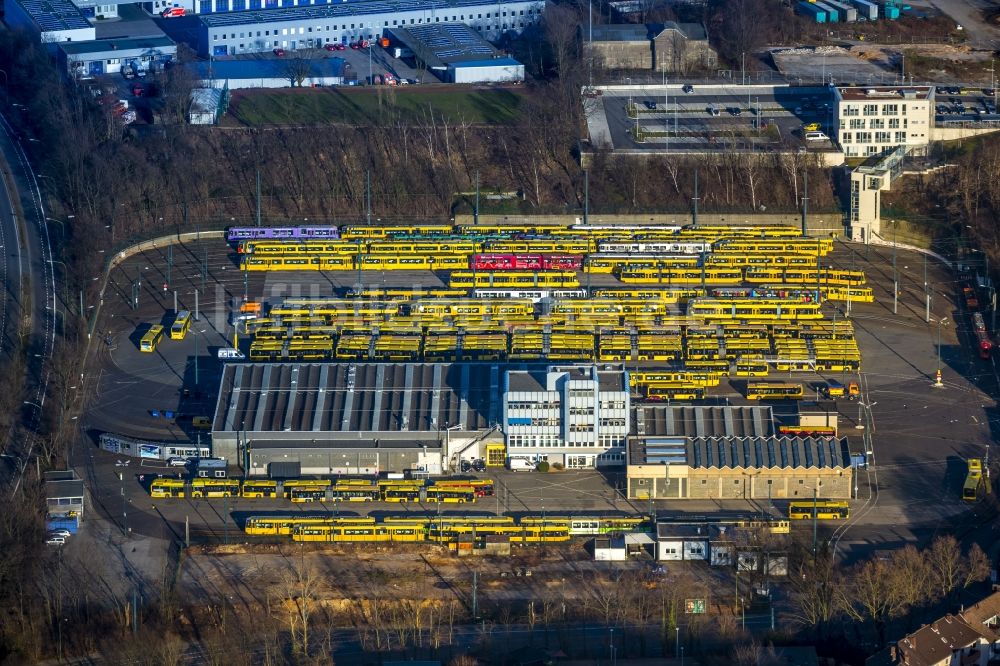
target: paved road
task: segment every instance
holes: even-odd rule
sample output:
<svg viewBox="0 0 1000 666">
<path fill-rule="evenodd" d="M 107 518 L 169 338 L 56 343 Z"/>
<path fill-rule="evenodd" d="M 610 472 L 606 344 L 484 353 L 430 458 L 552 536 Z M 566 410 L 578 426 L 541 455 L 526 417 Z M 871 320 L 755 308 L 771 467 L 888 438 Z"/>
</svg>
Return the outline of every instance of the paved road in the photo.
<svg viewBox="0 0 1000 666">
<path fill-rule="evenodd" d="M 4 187 L 0 193 L 0 223 L 3 229 L 5 258 L 11 269 L 5 269 L 7 293 L 16 310 L 13 315 L 5 310 L 4 317 L 7 325 L 13 325 L 12 316 L 30 315 L 30 330 L 27 339 L 27 365 L 25 377 L 25 407 L 32 412 L 27 416 L 29 427 L 37 427 L 44 407 L 49 372 L 47 365 L 53 354 L 55 343 L 57 309 L 54 264 L 48 227 L 38 179 L 14 130 L 4 117 L 0 117 L 0 150 L 8 168 L 4 169 Z M 14 490 L 16 491 L 32 451 L 15 451 L 15 442 L 8 442 L 5 451 L 20 461 L 18 475 Z M 19 207 L 24 218 L 19 230 L 15 218 Z M 15 279 L 18 284 L 16 295 L 12 294 Z M 28 299 L 28 303 L 22 302 L 22 295 Z M 28 282 L 27 289 L 23 289 L 24 281 Z M 23 312 L 24 307 L 30 308 L 28 313 Z M 19 239 L 19 231 L 26 233 Z"/>
</svg>

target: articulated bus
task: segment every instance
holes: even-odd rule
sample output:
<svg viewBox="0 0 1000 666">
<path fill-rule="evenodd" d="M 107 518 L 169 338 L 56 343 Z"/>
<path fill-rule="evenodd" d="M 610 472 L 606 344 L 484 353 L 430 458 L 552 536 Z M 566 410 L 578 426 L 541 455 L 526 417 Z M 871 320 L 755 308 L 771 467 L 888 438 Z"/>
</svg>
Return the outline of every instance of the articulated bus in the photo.
<svg viewBox="0 0 1000 666">
<path fill-rule="evenodd" d="M 818 500 L 814 501 L 798 501 L 789 503 L 788 516 L 790 520 L 800 520 L 813 519 L 814 513 L 817 520 L 836 520 L 847 519 L 850 515 L 849 504 L 844 501 Z"/>
<path fill-rule="evenodd" d="M 980 491 L 984 484 L 983 473 L 983 464 L 981 459 L 970 459 L 967 461 L 968 469 L 967 476 L 963 486 L 962 499 L 967 502 L 976 502 L 979 498 Z"/>
<path fill-rule="evenodd" d="M 150 486 L 150 495 L 154 498 L 181 498 L 185 497 L 185 482 L 180 479 L 155 479 Z"/>
<path fill-rule="evenodd" d="M 795 383 L 747 382 L 746 397 L 751 400 L 764 399 L 778 400 L 787 399 L 801 399 L 804 395 L 803 385 Z"/>
<path fill-rule="evenodd" d="M 183 340 L 190 329 L 192 317 L 190 312 L 186 310 L 180 310 L 177 314 L 170 330 L 170 338 L 176 340 Z"/>
<path fill-rule="evenodd" d="M 164 327 L 161 325 L 152 325 L 149 329 L 142 337 L 140 341 L 140 351 L 150 353 L 155 351 L 159 343 L 162 339 L 164 331 Z"/>
</svg>

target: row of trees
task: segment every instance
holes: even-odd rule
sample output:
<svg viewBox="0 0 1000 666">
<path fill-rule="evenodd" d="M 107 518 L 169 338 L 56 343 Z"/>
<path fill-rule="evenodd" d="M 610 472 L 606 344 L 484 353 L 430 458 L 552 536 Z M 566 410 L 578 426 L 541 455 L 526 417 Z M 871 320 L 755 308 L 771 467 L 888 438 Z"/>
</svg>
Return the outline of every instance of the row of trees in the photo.
<svg viewBox="0 0 1000 666">
<path fill-rule="evenodd" d="M 838 564 L 833 553 L 826 549 L 813 558 L 804 557 L 789 579 L 796 619 L 823 640 L 832 632 L 843 633 L 856 621 L 855 630 L 867 626 L 873 630 L 879 646 L 885 643 L 887 629 L 894 620 L 904 620 L 904 628 L 910 628 L 927 613 L 940 614 L 941 609 L 950 607 L 962 590 L 990 576 L 990 561 L 980 547 L 974 543 L 965 554 L 953 536 L 938 536 L 922 551 L 911 545 L 885 552 L 879 552 L 847 569 Z"/>
</svg>

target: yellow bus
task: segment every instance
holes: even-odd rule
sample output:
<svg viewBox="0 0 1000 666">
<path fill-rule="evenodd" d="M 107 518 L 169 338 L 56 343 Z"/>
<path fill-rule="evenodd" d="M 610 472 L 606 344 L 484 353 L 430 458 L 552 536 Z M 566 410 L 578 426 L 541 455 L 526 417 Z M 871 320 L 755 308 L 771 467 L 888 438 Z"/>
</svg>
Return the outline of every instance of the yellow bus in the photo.
<svg viewBox="0 0 1000 666">
<path fill-rule="evenodd" d="M 163 325 L 152 325 L 149 329 L 142 337 L 140 341 L 140 351 L 150 353 L 155 351 L 157 346 L 162 339 L 164 330 Z"/>
<path fill-rule="evenodd" d="M 196 498 L 233 497 L 239 496 L 240 491 L 240 484 L 238 480 L 225 478 L 221 479 L 207 478 L 196 478 L 191 483 L 192 488 L 191 497 Z"/>
<path fill-rule="evenodd" d="M 978 459 L 970 459 L 967 461 L 968 469 L 967 477 L 963 486 L 962 499 L 967 502 L 976 502 L 979 498 L 980 490 L 983 485 L 983 467 L 982 460 Z"/>
<path fill-rule="evenodd" d="M 756 362 L 737 359 L 735 377 L 766 377 L 769 372 L 769 367 L 767 363 L 762 361 Z"/>
<path fill-rule="evenodd" d="M 191 327 L 191 313 L 185 309 L 177 312 L 175 319 L 170 330 L 170 338 L 176 340 L 183 340 Z"/>
<path fill-rule="evenodd" d="M 155 479 L 150 486 L 150 496 L 156 498 L 181 498 L 185 497 L 185 482 L 180 479 Z"/>
<path fill-rule="evenodd" d="M 815 500 L 817 501 L 799 501 L 790 503 L 788 511 L 789 519 L 796 520 L 812 519 L 814 514 L 817 520 L 834 520 L 847 519 L 850 515 L 849 504 L 845 501 Z"/>
<path fill-rule="evenodd" d="M 646 390 L 646 396 L 648 400 L 655 401 L 669 400 L 688 401 L 699 400 L 704 398 L 705 389 L 700 387 L 696 387 L 689 385 L 679 385 L 675 386 L 663 385 L 651 385 Z"/>
<path fill-rule="evenodd" d="M 431 486 L 426 489 L 426 502 L 454 503 L 463 503 L 474 502 L 477 498 L 476 491 L 470 487 Z"/>
<path fill-rule="evenodd" d="M 795 383 L 747 382 L 746 397 L 751 400 L 764 399 L 801 399 L 804 395 L 803 385 Z"/>
<path fill-rule="evenodd" d="M 241 496 L 245 498 L 270 498 L 277 497 L 277 482 L 273 480 L 251 480 L 244 481 L 241 490 Z"/>
</svg>

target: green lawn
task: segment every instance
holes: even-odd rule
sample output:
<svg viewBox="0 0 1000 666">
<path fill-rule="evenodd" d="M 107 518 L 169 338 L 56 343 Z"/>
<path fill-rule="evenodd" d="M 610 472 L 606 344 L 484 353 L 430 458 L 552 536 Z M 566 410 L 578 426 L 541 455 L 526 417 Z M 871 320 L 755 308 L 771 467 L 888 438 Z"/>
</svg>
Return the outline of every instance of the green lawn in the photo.
<svg viewBox="0 0 1000 666">
<path fill-rule="evenodd" d="M 433 87 L 411 86 L 403 88 L 324 88 L 241 91 L 234 96 L 228 124 L 256 126 L 267 125 L 313 125 L 332 124 L 365 125 L 376 123 L 401 121 L 411 123 L 429 121 L 432 112 L 436 121 L 461 122 L 476 124 L 511 124 L 517 117 L 522 95 L 506 89 L 468 89 L 438 86 Z"/>
</svg>

